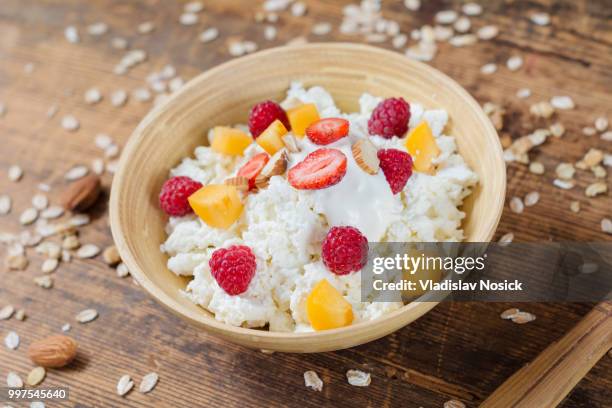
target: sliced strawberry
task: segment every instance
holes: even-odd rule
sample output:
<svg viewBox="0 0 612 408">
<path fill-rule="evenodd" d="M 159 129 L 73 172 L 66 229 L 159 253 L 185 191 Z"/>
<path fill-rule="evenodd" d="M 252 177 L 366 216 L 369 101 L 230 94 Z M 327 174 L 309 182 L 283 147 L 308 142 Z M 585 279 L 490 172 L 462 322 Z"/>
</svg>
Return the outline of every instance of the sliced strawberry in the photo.
<svg viewBox="0 0 612 408">
<path fill-rule="evenodd" d="M 306 133 L 309 139 L 314 143 L 320 145 L 326 145 L 334 142 L 348 135 L 349 129 L 349 123 L 347 120 L 339 118 L 325 118 L 327 119 L 322 119 L 312 124 L 306 129 Z"/>
<path fill-rule="evenodd" d="M 297 189 L 320 189 L 329 187 L 340 182 L 346 173 L 347 167 L 347 157 L 339 150 L 335 149 L 321 148 L 311 153 L 302 161 L 289 170 L 288 175 L 288 180 L 291 185 Z"/>
<path fill-rule="evenodd" d="M 249 190 L 255 189 L 255 180 L 267 163 L 271 157 L 266 153 L 259 153 L 251 158 L 251 159 L 238 170 L 237 176 L 246 177 L 249 181 Z"/>
</svg>

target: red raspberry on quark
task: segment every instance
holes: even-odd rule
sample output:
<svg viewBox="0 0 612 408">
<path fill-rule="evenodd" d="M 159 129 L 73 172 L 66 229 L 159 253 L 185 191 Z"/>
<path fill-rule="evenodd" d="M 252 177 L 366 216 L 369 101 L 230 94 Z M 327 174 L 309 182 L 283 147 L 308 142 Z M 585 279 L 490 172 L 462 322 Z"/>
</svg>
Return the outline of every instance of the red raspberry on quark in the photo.
<svg viewBox="0 0 612 408">
<path fill-rule="evenodd" d="M 268 100 L 259 103 L 252 108 L 249 117 L 248 126 L 253 138 L 257 138 L 261 133 L 267 129 L 269 125 L 277 119 L 281 121 L 287 130 L 290 130 L 290 124 L 286 113 L 280 105 L 272 101 Z"/>
<path fill-rule="evenodd" d="M 381 168 L 393 193 L 396 194 L 402 191 L 408 180 L 412 176 L 413 161 L 411 156 L 406 152 L 396 149 L 380 149 L 377 153 Z"/>
<path fill-rule="evenodd" d="M 186 176 L 179 176 L 168 179 L 163 185 L 159 196 L 160 206 L 165 213 L 171 216 L 183 216 L 192 213 L 193 211 L 188 202 L 188 197 L 201 188 L 202 184 Z"/>
<path fill-rule="evenodd" d="M 345 275 L 359 270 L 363 268 L 367 262 L 368 249 L 369 249 L 367 238 L 356 228 L 348 226 L 338 226 L 330 229 L 322 245 L 322 256 L 323 262 L 330 271 L 337 275 Z"/>
<path fill-rule="evenodd" d="M 242 294 L 247 290 L 252 279 L 256 271 L 256 258 L 252 251 L 248 246 L 241 245 L 239 246 L 232 246 L 215 250 L 210 260 L 209 265 L 212 275 L 222 289 L 231 296 Z"/>
<path fill-rule="evenodd" d="M 408 125 L 410 118 L 410 105 L 402 98 L 388 98 L 378 104 L 372 113 L 368 123 L 368 131 L 370 135 L 378 135 L 388 139 L 394 136 L 401 137 L 405 136 L 408 129 Z"/>
</svg>

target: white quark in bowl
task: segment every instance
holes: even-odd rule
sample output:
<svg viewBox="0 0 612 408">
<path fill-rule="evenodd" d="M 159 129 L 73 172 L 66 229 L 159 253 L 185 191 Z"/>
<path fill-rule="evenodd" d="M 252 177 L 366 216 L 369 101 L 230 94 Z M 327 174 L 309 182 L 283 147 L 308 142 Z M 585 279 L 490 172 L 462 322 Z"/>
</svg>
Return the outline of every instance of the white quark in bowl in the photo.
<svg viewBox="0 0 612 408">
<path fill-rule="evenodd" d="M 298 190 L 292 187 L 284 176 L 272 176 L 268 187 L 245 196 L 243 213 L 237 222 L 227 230 L 210 227 L 196 216 L 170 217 L 166 228 L 168 237 L 160 250 L 169 255 L 168 268 L 176 274 L 193 277 L 184 292 L 185 296 L 214 314 L 216 319 L 234 326 L 261 327 L 268 325 L 271 331 L 313 331 L 306 314 L 305 301 L 314 286 L 325 278 L 353 305 L 354 323 L 373 319 L 402 307 L 402 302 L 361 302 L 361 271 L 341 276 L 329 272 L 320 259 L 321 244 L 330 227 L 348 225 L 358 228 L 370 242 L 429 242 L 460 241 L 464 238 L 461 223 L 465 215 L 459 208 L 478 180 L 476 175 L 457 152 L 454 137 L 442 134 L 449 117 L 445 110 L 425 110 L 419 103 L 410 102 L 410 130 L 425 120 L 431 129 L 441 153 L 436 159 L 437 171 L 432 175 L 414 171 L 401 193 L 393 195 L 382 171 L 370 176 L 359 168 L 351 153 L 351 144 L 362 138 L 369 138 L 377 148 L 395 148 L 405 151 L 404 140 L 396 137 L 389 139 L 368 135 L 367 123 L 372 111 L 382 99 L 364 93 L 360 99 L 360 113 L 341 113 L 330 94 L 321 87 L 304 88 L 300 83 L 292 83 L 286 98 L 316 104 L 321 118 L 340 117 L 350 121 L 349 136 L 324 147 L 340 149 L 347 157 L 347 173 L 339 184 L 320 190 Z M 227 294 L 212 277 L 208 262 L 214 250 L 232 245 L 248 245 L 257 257 L 257 270 L 246 292 L 233 296 Z M 171 176 L 186 176 L 205 184 L 221 184 L 253 156 L 264 151 L 254 142 L 242 156 L 234 157 L 217 153 L 207 146 L 195 148 L 195 158 L 186 158 L 171 172 Z M 297 140 L 301 152 L 289 154 L 289 169 L 319 147 L 305 137 Z M 248 133 L 247 126 L 239 127 Z"/>
</svg>

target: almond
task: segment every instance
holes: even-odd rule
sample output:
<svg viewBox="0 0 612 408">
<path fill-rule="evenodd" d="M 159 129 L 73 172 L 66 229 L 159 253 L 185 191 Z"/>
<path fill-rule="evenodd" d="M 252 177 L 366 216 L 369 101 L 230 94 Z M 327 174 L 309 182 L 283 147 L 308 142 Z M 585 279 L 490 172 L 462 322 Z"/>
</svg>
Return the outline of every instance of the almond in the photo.
<svg viewBox="0 0 612 408">
<path fill-rule="evenodd" d="M 269 179 L 274 176 L 284 174 L 287 169 L 288 162 L 288 158 L 286 150 L 280 150 L 273 155 L 268 162 L 259 175 L 256 177 L 255 182 L 256 187 L 260 189 L 267 187 L 269 183 Z"/>
<path fill-rule="evenodd" d="M 237 177 L 232 177 L 225 180 L 224 184 L 234 186 L 237 190 L 242 191 L 248 191 L 249 187 L 249 182 L 248 178 L 240 176 L 235 176 Z"/>
<path fill-rule="evenodd" d="M 65 209 L 71 211 L 85 211 L 95 203 L 101 192 L 100 178 L 94 174 L 90 174 L 70 184 L 66 190 L 64 190 L 60 197 L 60 202 Z"/>
<path fill-rule="evenodd" d="M 40 366 L 48 368 L 57 368 L 66 366 L 74 359 L 77 353 L 77 343 L 70 337 L 62 335 L 55 335 L 33 342 L 28 349 L 28 354 L 32 362 Z"/>
<path fill-rule="evenodd" d="M 362 139 L 353 144 L 352 148 L 352 152 L 355 160 L 359 167 L 367 173 L 373 175 L 378 173 L 379 167 L 379 160 L 377 156 L 377 149 L 368 139 Z"/>
</svg>

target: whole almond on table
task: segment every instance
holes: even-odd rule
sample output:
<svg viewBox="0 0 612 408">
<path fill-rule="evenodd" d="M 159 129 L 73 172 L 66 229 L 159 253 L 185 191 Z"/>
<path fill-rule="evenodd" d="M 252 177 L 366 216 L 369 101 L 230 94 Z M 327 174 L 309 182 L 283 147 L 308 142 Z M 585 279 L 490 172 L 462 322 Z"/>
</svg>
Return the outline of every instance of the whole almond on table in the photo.
<svg viewBox="0 0 612 408">
<path fill-rule="evenodd" d="M 59 368 L 68 365 L 75 357 L 77 353 L 77 343 L 70 337 L 62 335 L 55 335 L 33 342 L 28 349 L 28 355 L 32 362 L 42 367 L 49 368 Z"/>
<path fill-rule="evenodd" d="M 66 210 L 73 211 L 84 211 L 91 207 L 97 200 L 101 191 L 101 187 L 100 178 L 94 174 L 90 174 L 70 184 L 62 193 L 60 197 L 60 203 Z"/>
</svg>

